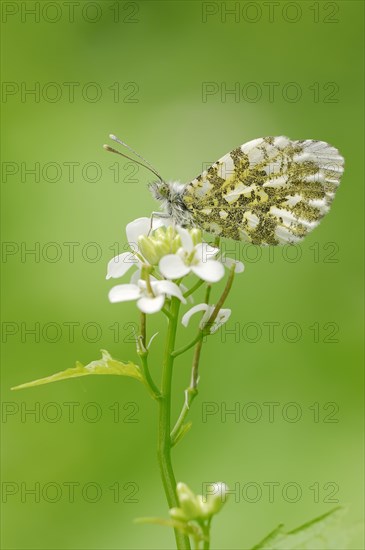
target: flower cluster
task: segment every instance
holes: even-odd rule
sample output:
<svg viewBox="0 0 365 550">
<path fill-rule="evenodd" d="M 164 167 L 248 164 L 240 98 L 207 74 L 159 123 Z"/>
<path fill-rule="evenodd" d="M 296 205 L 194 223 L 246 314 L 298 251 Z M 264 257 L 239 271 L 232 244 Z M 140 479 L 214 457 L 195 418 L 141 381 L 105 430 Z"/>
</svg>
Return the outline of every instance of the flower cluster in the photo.
<svg viewBox="0 0 365 550">
<path fill-rule="evenodd" d="M 195 495 L 188 486 L 184 483 L 179 482 L 176 488 L 180 506 L 181 507 L 171 508 L 170 513 L 171 518 L 184 522 L 195 521 L 201 522 L 202 521 L 208 520 L 214 515 L 218 513 L 227 499 L 227 492 L 228 488 L 226 484 L 221 482 L 211 483 L 209 489 L 209 493 L 204 497 L 201 495 Z"/>
<path fill-rule="evenodd" d="M 230 269 L 234 263 L 236 272 L 243 272 L 243 264 L 234 260 L 222 257 L 219 249 L 202 241 L 201 230 L 194 228 L 188 230 L 181 227 L 165 226 L 160 219 L 138 218 L 126 226 L 127 238 L 130 250 L 115 257 L 108 263 L 107 278 L 119 278 L 125 275 L 132 267 L 136 268 L 129 283 L 114 286 L 109 293 L 109 299 L 112 303 L 136 300 L 138 308 L 144 313 L 154 313 L 159 311 L 164 307 L 165 301 L 173 296 L 179 299 L 183 303 L 187 303 L 184 294 L 186 289 L 181 283 L 182 279 L 190 274 L 196 275 L 201 281 L 211 284 L 219 281 L 224 277 L 224 266 Z M 230 310 L 225 309 L 220 310 L 212 326 L 207 327 L 208 320 L 215 307 L 203 303 L 197 305 L 184 315 L 182 322 L 185 327 L 194 313 L 201 311 L 206 311 L 200 323 L 200 329 L 206 328 L 212 334 L 229 318 Z"/>
</svg>

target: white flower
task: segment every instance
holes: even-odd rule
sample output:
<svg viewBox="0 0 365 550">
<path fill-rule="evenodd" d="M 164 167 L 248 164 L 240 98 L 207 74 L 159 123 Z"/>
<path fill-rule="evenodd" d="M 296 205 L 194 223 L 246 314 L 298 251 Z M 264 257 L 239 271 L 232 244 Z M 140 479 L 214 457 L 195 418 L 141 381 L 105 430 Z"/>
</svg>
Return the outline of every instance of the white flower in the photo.
<svg viewBox="0 0 365 550">
<path fill-rule="evenodd" d="M 180 506 L 169 509 L 170 517 L 181 522 L 186 522 L 194 520 L 199 521 L 208 519 L 220 511 L 227 499 L 228 487 L 224 482 L 208 483 L 208 488 L 207 495 L 203 497 L 202 495 L 195 495 L 185 483 L 179 482 L 176 487 L 176 490 Z"/>
<path fill-rule="evenodd" d="M 127 223 L 126 230 L 127 240 L 132 251 L 122 253 L 110 260 L 107 267 L 107 272 L 106 279 L 122 277 L 133 265 L 141 266 L 141 262 L 135 253 L 139 253 L 138 242 L 138 238 L 142 235 L 147 236 L 151 229 L 151 218 L 143 217 L 144 218 L 139 218 L 128 224 Z M 153 218 L 152 223 L 152 230 L 154 230 L 163 225 L 164 225 L 161 219 Z"/>
<path fill-rule="evenodd" d="M 214 259 L 219 249 L 212 247 L 206 243 L 200 243 L 194 246 L 192 238 L 187 230 L 179 227 L 176 228 L 181 238 L 182 246 L 175 254 L 167 254 L 159 261 L 159 268 L 162 275 L 168 279 L 178 279 L 192 272 L 205 281 L 211 283 L 219 281 L 224 275 L 224 268 L 221 262 Z"/>
<path fill-rule="evenodd" d="M 185 328 L 188 324 L 192 315 L 200 311 L 205 311 L 205 312 L 199 324 L 199 328 L 202 330 L 208 326 L 210 334 L 214 334 L 222 325 L 226 323 L 229 318 L 231 314 L 231 309 L 220 309 L 218 314 L 216 318 L 212 324 L 208 323 L 209 320 L 215 308 L 215 305 L 209 305 L 205 303 L 201 303 L 194 306 L 188 311 L 184 315 L 181 321 Z"/>
<path fill-rule="evenodd" d="M 113 303 L 137 300 L 137 305 L 140 310 L 145 313 L 154 313 L 160 311 L 164 304 L 166 296 L 176 296 L 182 303 L 186 303 L 186 301 L 177 285 L 170 281 L 151 281 L 150 284 L 152 291 L 152 293 L 148 290 L 146 282 L 140 279 L 137 284 L 125 284 L 114 286 L 109 293 L 109 300 Z"/>
<path fill-rule="evenodd" d="M 197 495 L 197 498 L 204 516 L 209 517 L 219 512 L 223 506 L 227 499 L 228 486 L 222 482 L 216 482 L 210 484 L 206 496 Z"/>
</svg>

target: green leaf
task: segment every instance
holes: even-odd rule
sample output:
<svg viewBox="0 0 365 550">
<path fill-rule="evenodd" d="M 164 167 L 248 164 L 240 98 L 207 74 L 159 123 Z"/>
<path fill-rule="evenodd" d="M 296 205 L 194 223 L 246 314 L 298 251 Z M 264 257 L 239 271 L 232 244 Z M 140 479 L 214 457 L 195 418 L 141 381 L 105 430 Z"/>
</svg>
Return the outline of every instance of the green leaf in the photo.
<svg viewBox="0 0 365 550">
<path fill-rule="evenodd" d="M 102 358 L 92 362 L 85 366 L 79 362 L 73 367 L 44 378 L 25 383 L 11 388 L 12 390 L 16 390 L 50 383 L 71 378 L 74 378 L 89 375 L 118 375 L 132 377 L 143 382 L 144 380 L 139 367 L 131 362 L 126 363 L 112 358 L 106 350 L 101 350 L 102 354 Z"/>
<path fill-rule="evenodd" d="M 323 515 L 318 517 L 303 525 L 289 532 L 285 533 L 282 525 L 280 525 L 251 550 L 342 550 L 346 549 L 349 542 L 350 535 L 350 531 L 341 527 L 341 520 L 345 510 L 338 507 Z"/>
</svg>

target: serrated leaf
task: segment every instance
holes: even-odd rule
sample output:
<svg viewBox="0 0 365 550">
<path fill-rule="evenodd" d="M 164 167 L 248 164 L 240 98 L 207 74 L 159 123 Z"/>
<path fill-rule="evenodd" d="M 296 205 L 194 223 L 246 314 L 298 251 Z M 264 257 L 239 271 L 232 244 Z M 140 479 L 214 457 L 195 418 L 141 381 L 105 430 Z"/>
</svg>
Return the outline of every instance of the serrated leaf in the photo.
<svg viewBox="0 0 365 550">
<path fill-rule="evenodd" d="M 112 358 L 106 350 L 101 350 L 102 354 L 102 358 L 98 360 L 93 361 L 85 366 L 77 361 L 75 367 L 67 369 L 47 377 L 22 384 L 11 388 L 12 390 L 16 390 L 50 383 L 72 378 L 90 375 L 118 375 L 131 377 L 139 380 L 144 381 L 139 367 L 130 361 L 126 363 Z"/>
<path fill-rule="evenodd" d="M 341 521 L 342 517 L 345 512 L 344 508 L 336 508 L 304 524 L 291 531 L 285 533 L 282 525 L 280 525 L 251 550 L 344 550 L 347 546 L 349 537 L 349 533 L 341 527 Z"/>
<path fill-rule="evenodd" d="M 282 525 L 280 525 L 251 550 L 345 550 L 349 541 L 349 532 L 341 527 L 341 520 L 344 513 L 344 508 L 335 508 L 329 512 L 312 520 L 301 526 L 289 532 L 285 533 Z"/>
</svg>

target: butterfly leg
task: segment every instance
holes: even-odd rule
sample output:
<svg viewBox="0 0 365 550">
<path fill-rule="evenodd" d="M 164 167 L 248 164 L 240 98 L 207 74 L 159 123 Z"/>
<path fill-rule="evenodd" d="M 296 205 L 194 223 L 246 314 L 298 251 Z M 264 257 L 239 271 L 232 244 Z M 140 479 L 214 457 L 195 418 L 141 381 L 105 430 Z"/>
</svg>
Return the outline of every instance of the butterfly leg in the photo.
<svg viewBox="0 0 365 550">
<path fill-rule="evenodd" d="M 153 229 L 153 220 L 156 219 L 170 219 L 170 217 L 167 213 L 159 212 L 152 212 L 150 220 L 150 228 L 147 236 L 149 236 Z"/>
</svg>

